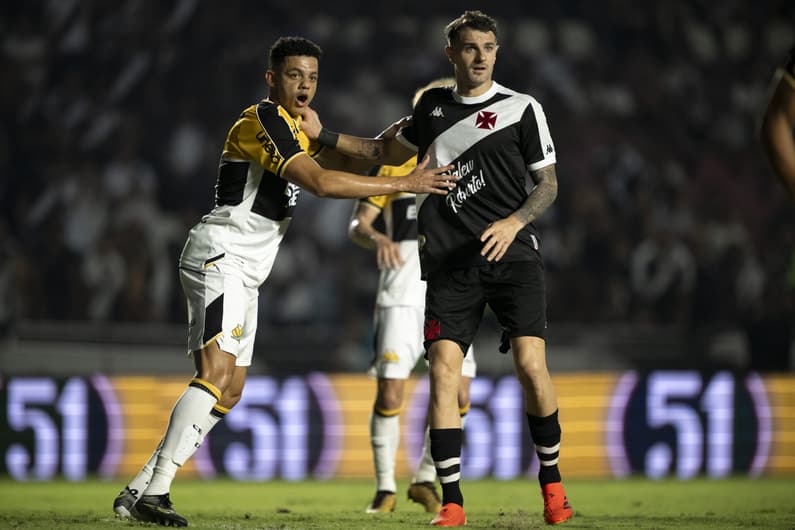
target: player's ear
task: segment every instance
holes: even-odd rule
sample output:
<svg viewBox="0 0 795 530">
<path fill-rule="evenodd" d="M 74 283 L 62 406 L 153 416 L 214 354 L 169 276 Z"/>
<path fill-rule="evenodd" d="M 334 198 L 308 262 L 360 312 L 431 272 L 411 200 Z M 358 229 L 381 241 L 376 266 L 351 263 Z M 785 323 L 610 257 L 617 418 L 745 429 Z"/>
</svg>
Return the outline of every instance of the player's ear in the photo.
<svg viewBox="0 0 795 530">
<path fill-rule="evenodd" d="M 452 46 L 447 45 L 449 46 L 445 46 L 444 51 L 445 54 L 448 59 L 451 63 L 453 63 L 452 54 L 453 54 L 453 50 Z"/>
<path fill-rule="evenodd" d="M 271 89 L 275 86 L 275 82 L 274 78 L 275 74 L 272 69 L 268 69 L 265 73 L 265 78 L 266 82 Z"/>
</svg>

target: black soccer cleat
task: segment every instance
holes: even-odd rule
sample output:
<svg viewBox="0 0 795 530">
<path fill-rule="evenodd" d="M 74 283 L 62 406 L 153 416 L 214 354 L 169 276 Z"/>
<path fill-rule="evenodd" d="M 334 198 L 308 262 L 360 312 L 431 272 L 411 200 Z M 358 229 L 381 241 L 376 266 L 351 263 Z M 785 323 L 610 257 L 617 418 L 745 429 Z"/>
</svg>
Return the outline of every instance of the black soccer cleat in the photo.
<svg viewBox="0 0 795 530">
<path fill-rule="evenodd" d="M 138 499 L 138 490 L 132 489 L 131 490 L 127 485 L 117 496 L 114 500 L 113 509 L 117 517 L 125 519 L 132 517 L 132 509 Z"/>
<path fill-rule="evenodd" d="M 162 526 L 173 527 L 188 527 L 188 521 L 173 509 L 173 505 L 170 499 L 169 493 L 159 495 L 143 495 L 134 506 L 133 511 L 133 516 L 140 521 L 156 523 Z"/>
</svg>

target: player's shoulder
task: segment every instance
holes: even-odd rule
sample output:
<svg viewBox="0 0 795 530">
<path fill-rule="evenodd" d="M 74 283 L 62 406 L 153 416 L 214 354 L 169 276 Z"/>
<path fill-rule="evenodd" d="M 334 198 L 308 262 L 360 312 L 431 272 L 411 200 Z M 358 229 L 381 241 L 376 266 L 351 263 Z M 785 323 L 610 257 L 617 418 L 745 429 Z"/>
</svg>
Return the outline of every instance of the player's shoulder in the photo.
<svg viewBox="0 0 795 530">
<path fill-rule="evenodd" d="M 540 106 L 540 102 L 533 96 L 527 93 L 517 91 L 495 82 L 496 86 L 496 93 L 506 95 L 514 99 L 518 102 L 524 103 L 525 105 Z"/>
<path fill-rule="evenodd" d="M 436 87 L 428 89 L 423 93 L 417 104 L 417 107 L 425 107 L 438 105 L 453 101 L 453 92 L 454 86 L 450 85 L 451 86 Z"/>
<path fill-rule="evenodd" d="M 272 102 L 268 100 L 262 100 L 246 107 L 240 112 L 238 120 L 240 121 L 253 122 L 261 121 L 263 117 L 269 116 L 272 117 L 278 117 L 279 114 L 277 106 Z"/>
<path fill-rule="evenodd" d="M 295 121 L 282 106 L 268 99 L 264 99 L 251 106 L 244 112 L 249 113 L 254 118 L 258 119 L 262 122 L 273 120 L 283 121 L 287 123 L 288 125 Z"/>
</svg>

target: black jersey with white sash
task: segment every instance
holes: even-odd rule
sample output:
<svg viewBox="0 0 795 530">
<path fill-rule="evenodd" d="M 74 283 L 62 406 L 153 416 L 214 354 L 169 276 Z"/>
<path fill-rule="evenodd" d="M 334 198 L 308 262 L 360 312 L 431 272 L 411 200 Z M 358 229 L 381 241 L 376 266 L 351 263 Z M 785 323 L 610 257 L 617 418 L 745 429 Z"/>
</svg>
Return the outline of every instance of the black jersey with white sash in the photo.
<svg viewBox="0 0 795 530">
<path fill-rule="evenodd" d="M 533 184 L 530 173 L 556 162 L 555 150 L 543 109 L 533 97 L 506 88 L 495 82 L 485 94 L 475 97 L 461 97 L 450 87 L 427 90 L 415 107 L 412 124 L 399 133 L 398 138 L 404 144 L 418 151 L 418 157 L 430 156 L 429 168 L 454 164 L 453 172 L 461 177 L 455 189 L 447 195 L 418 195 L 418 228 L 422 271 L 424 276 L 433 270 L 477 266 L 489 263 L 479 254 L 484 244 L 478 239 L 490 223 L 508 216 L 520 208 Z M 535 226 L 528 224 L 518 235 L 501 261 L 525 261 L 538 259 L 539 239 Z"/>
</svg>

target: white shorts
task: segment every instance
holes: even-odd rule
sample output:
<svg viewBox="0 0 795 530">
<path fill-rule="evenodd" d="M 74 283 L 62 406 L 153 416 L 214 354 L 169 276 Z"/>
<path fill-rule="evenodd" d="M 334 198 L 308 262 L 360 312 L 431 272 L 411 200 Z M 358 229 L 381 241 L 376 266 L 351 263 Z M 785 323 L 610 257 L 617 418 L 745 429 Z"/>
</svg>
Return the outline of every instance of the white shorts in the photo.
<svg viewBox="0 0 795 530">
<path fill-rule="evenodd" d="M 400 306 L 382 307 L 378 306 L 375 311 L 374 357 L 370 371 L 371 375 L 384 379 L 407 379 L 420 359 L 424 359 L 425 350 L 423 344 L 424 308 L 415 306 Z M 477 368 L 473 350 L 470 346 L 462 365 L 462 375 L 471 378 L 475 377 Z"/>
<path fill-rule="evenodd" d="M 210 266 L 201 272 L 180 268 L 180 279 L 187 301 L 188 323 L 188 343 L 189 353 L 200 349 L 215 340 L 220 349 L 236 357 L 236 366 L 251 366 L 254 342 L 257 327 L 258 289 L 245 286 L 243 280 L 236 276 L 222 273 L 217 266 Z"/>
</svg>

